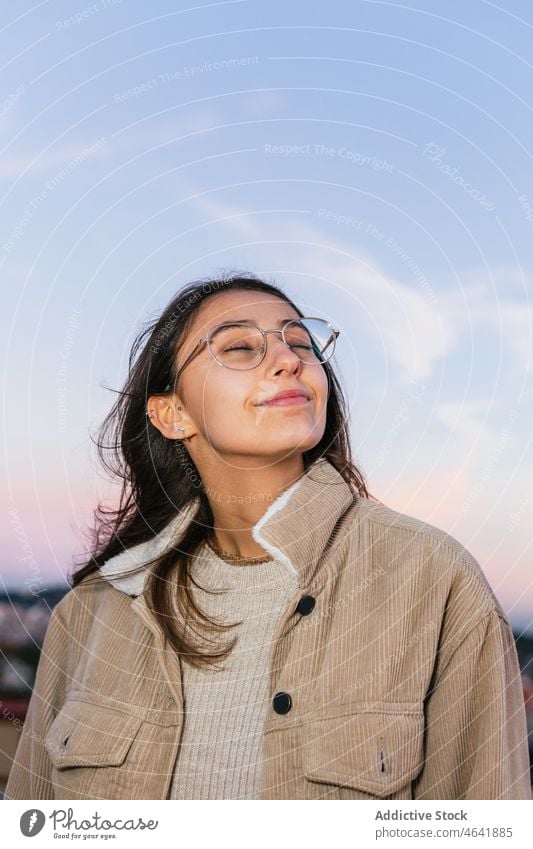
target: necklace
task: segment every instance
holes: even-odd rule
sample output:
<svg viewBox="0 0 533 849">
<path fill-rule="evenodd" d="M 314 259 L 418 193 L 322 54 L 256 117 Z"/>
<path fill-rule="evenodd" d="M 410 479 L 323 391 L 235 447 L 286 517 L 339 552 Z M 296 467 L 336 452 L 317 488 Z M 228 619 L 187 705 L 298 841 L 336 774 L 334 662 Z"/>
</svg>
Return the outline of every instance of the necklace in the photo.
<svg viewBox="0 0 533 849">
<path fill-rule="evenodd" d="M 224 560 L 226 560 L 236 565 L 252 563 L 264 563 L 274 560 L 270 555 L 266 556 L 262 555 L 255 557 L 245 557 L 228 553 L 221 550 L 211 539 L 207 539 L 207 543 L 217 556 Z"/>
</svg>

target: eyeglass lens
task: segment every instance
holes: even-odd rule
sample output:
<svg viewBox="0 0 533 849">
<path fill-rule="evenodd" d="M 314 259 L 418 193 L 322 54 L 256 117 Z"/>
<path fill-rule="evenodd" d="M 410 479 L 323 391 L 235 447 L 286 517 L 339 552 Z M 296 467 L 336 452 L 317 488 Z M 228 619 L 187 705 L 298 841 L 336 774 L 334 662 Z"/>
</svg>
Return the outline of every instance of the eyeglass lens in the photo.
<svg viewBox="0 0 533 849">
<path fill-rule="evenodd" d="M 220 327 L 211 334 L 210 341 L 211 352 L 219 363 L 229 368 L 238 369 L 247 369 L 260 361 L 264 353 L 265 340 L 260 330 L 250 325 L 235 324 Z M 335 337 L 329 324 L 321 319 L 304 319 L 286 324 L 284 330 L 286 343 L 304 363 L 317 363 L 324 362 L 331 357 L 335 346 Z"/>
</svg>

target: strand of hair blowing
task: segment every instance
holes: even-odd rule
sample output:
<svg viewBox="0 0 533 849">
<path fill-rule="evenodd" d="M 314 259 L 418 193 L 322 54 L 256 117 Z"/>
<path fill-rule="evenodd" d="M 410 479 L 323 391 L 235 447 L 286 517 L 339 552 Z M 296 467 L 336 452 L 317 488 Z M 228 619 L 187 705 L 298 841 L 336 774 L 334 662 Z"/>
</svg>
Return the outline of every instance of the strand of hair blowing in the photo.
<svg viewBox="0 0 533 849">
<path fill-rule="evenodd" d="M 104 580 L 98 571 L 105 562 L 120 552 L 153 538 L 176 516 L 198 499 L 197 508 L 182 534 L 165 553 L 139 567 L 150 572 L 145 587 L 145 598 L 170 646 L 195 667 L 215 666 L 231 652 L 237 638 L 216 651 L 216 634 L 241 623 L 224 624 L 211 621 L 195 602 L 191 592 L 191 583 L 198 586 L 190 572 L 190 565 L 203 542 L 212 534 L 214 517 L 198 471 L 183 443 L 167 439 L 147 422 L 146 411 L 147 399 L 154 394 L 162 394 L 167 385 L 175 386 L 175 361 L 200 304 L 214 293 L 239 290 L 258 291 L 283 299 L 302 317 L 303 313 L 278 286 L 246 272 L 191 282 L 177 293 L 159 317 L 139 333 L 130 352 L 128 378 L 115 403 L 101 425 L 96 442 L 99 459 L 112 478 L 121 482 L 118 506 L 111 509 L 100 502 L 94 511 L 93 526 L 84 532 L 89 540 L 90 558 L 84 557 L 70 579 L 72 587 L 95 580 Z M 328 361 L 323 366 L 328 378 L 328 396 L 325 432 L 322 439 L 312 450 L 302 453 L 305 471 L 320 457 L 327 458 L 350 486 L 355 495 L 370 498 L 362 473 L 352 462 L 344 395 Z"/>
</svg>

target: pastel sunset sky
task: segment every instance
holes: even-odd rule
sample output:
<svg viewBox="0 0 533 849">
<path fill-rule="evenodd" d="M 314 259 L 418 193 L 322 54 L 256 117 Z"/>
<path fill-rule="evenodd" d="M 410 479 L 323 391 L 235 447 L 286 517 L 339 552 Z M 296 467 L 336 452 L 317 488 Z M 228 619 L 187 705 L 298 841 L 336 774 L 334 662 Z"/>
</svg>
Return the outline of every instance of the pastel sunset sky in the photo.
<svg viewBox="0 0 533 849">
<path fill-rule="evenodd" d="M 33 579 L 48 587 L 63 581 L 84 549 L 83 531 L 98 500 L 116 494 L 98 465 L 91 439 L 121 386 L 133 337 L 188 281 L 231 270 L 249 270 L 278 282 L 308 314 L 325 316 L 341 329 L 335 361 L 349 403 L 353 451 L 373 493 L 391 507 L 448 531 L 476 557 L 516 629 L 533 627 L 532 522 L 533 507 L 532 276 L 533 257 L 532 74 L 533 7 L 525 0 L 421 3 L 350 0 L 304 5 L 254 0 L 206 3 L 123 0 L 29 3 L 24 0 L 5 12 L 1 26 L 2 94 L 0 101 L 0 237 L 3 448 L 1 571 L 4 588 L 23 588 Z"/>
</svg>

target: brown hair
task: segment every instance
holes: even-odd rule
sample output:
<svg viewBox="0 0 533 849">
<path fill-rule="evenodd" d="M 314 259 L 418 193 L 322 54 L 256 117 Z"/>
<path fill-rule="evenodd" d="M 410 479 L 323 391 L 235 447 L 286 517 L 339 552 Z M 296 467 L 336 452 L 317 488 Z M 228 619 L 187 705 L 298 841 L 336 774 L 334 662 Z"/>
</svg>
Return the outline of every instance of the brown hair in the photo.
<svg viewBox="0 0 533 849">
<path fill-rule="evenodd" d="M 94 512 L 94 526 L 89 530 L 91 557 L 73 573 L 71 581 L 73 587 L 93 575 L 97 579 L 101 577 L 97 570 L 108 560 L 126 549 L 151 539 L 198 496 L 198 508 L 179 539 L 173 540 L 171 547 L 149 562 L 151 570 L 146 586 L 146 600 L 170 645 L 197 668 L 216 664 L 231 652 L 236 639 L 217 652 L 206 644 L 215 642 L 207 635 L 235 626 L 212 622 L 196 604 L 190 592 L 190 581 L 198 586 L 189 572 L 189 563 L 200 546 L 212 534 L 214 517 L 198 471 L 182 441 L 166 439 L 157 429 L 146 424 L 146 403 L 151 394 L 162 394 L 168 385 L 174 387 L 176 354 L 184 342 L 198 308 L 210 295 L 226 291 L 245 290 L 265 292 L 289 303 L 300 316 L 304 315 L 279 287 L 246 272 L 236 275 L 193 281 L 176 294 L 157 320 L 149 324 L 135 339 L 130 353 L 128 378 L 115 403 L 101 425 L 97 442 L 98 455 L 104 467 L 122 483 L 118 507 L 110 510 L 99 503 Z M 325 432 L 318 445 L 303 454 L 305 471 L 320 457 L 327 458 L 356 494 L 370 498 L 362 474 L 352 462 L 348 430 L 346 402 L 330 361 L 322 365 L 328 377 L 328 395 Z M 204 646 L 185 633 L 186 629 L 203 623 Z M 181 625 L 175 606 L 183 618 Z"/>
</svg>

